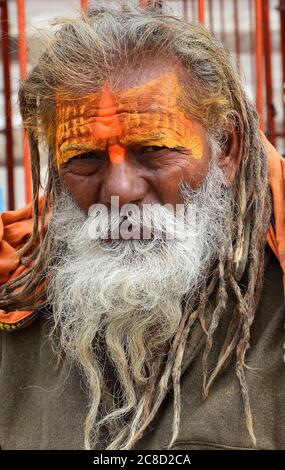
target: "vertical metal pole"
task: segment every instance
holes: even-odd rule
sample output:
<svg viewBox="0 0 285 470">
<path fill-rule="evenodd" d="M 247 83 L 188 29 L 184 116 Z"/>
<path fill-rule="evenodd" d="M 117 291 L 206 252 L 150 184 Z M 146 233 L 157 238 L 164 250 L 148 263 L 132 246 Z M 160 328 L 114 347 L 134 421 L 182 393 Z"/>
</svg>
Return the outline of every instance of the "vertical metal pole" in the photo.
<svg viewBox="0 0 285 470">
<path fill-rule="evenodd" d="M 262 0 L 255 0 L 255 17 L 256 29 L 255 33 L 256 37 L 256 104 L 257 110 L 259 114 L 259 123 L 261 130 L 264 130 L 263 113 L 263 29 L 262 6 Z"/>
<path fill-rule="evenodd" d="M 255 67 L 254 52 L 255 48 L 254 44 L 255 40 L 254 32 L 255 26 L 255 21 L 253 17 L 252 6 L 252 0 L 248 0 L 249 19 L 250 33 L 250 56 L 251 76 L 251 81 L 252 89 L 254 89 L 255 83 L 255 71 L 256 73 Z"/>
<path fill-rule="evenodd" d="M 282 64 L 282 68 L 283 74 L 282 72 L 283 78 L 283 101 L 284 105 L 283 122 L 283 135 L 285 138 L 285 0 L 280 0 L 279 6 L 280 14 L 281 39 L 281 46 Z"/>
<path fill-rule="evenodd" d="M 270 142 L 275 146 L 275 135 L 274 114 L 273 95 L 272 82 L 272 78 L 271 45 L 270 26 L 269 7 L 269 0 L 263 0 L 263 13 L 264 35 L 264 46 L 265 68 L 266 92 L 267 116 L 267 122 L 269 137 Z"/>
<path fill-rule="evenodd" d="M 211 32 L 214 32 L 214 28 L 213 15 L 213 0 L 208 0 L 209 14 L 209 28 Z"/>
<path fill-rule="evenodd" d="M 198 0 L 198 18 L 199 22 L 204 24 L 205 22 L 205 0 Z"/>
<path fill-rule="evenodd" d="M 148 8 L 149 6 L 153 6 L 158 9 L 162 8 L 163 2 L 163 0 L 139 0 L 139 6 L 142 8 Z"/>
<path fill-rule="evenodd" d="M 84 11 L 86 11 L 88 7 L 88 0 L 81 0 L 81 9 Z"/>
<path fill-rule="evenodd" d="M 27 68 L 27 51 L 25 31 L 25 9 L 24 0 L 17 0 L 18 31 L 18 55 L 20 74 L 20 80 L 22 81 L 26 78 Z M 31 170 L 30 162 L 29 149 L 27 138 L 23 129 L 23 160 L 24 166 L 25 188 L 26 203 L 31 202 L 32 198 Z"/>
<path fill-rule="evenodd" d="M 239 24 L 239 19 L 238 2 L 237 0 L 233 0 L 234 4 L 234 23 L 235 43 L 236 55 L 237 67 L 239 71 L 240 69 L 240 43 Z"/>
<path fill-rule="evenodd" d="M 10 69 L 9 44 L 9 31 L 8 16 L 7 1 L 0 1 L 1 21 L 1 43 L 2 55 L 3 71 L 4 91 L 5 123 L 6 145 L 6 158 L 8 186 L 8 208 L 12 211 L 15 207 L 14 178 L 14 156 L 13 147 L 12 124 L 11 94 Z"/>
<path fill-rule="evenodd" d="M 220 13 L 221 25 L 220 23 L 221 31 L 221 39 L 224 45 L 226 41 L 225 28 L 225 7 L 224 0 L 220 0 Z"/>
<path fill-rule="evenodd" d="M 196 12 L 197 8 L 196 7 L 196 0 L 189 0 L 191 9 L 191 21 L 195 21 L 197 17 Z"/>
<path fill-rule="evenodd" d="M 183 17 L 187 22 L 188 18 L 188 0 L 183 0 Z"/>
<path fill-rule="evenodd" d="M 191 21 L 195 21 L 197 17 L 196 12 L 197 8 L 196 7 L 196 0 L 189 0 L 190 4 L 191 12 Z"/>
</svg>

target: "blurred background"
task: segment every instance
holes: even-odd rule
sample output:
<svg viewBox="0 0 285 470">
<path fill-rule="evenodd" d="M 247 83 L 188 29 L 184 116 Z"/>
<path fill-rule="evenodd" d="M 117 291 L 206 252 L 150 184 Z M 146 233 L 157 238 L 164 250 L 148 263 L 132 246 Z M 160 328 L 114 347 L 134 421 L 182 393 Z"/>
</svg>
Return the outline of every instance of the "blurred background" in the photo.
<svg viewBox="0 0 285 470">
<path fill-rule="evenodd" d="M 284 102 L 285 60 L 285 0 L 155 0 L 158 10 L 163 3 L 176 15 L 182 17 L 191 22 L 201 21 L 221 40 L 234 56 L 236 67 L 248 95 L 256 104 L 260 118 L 260 126 L 277 149 L 285 156 L 285 107 Z M 50 29 L 52 20 L 56 17 L 73 16 L 98 0 L 33 0 L 0 0 L 0 32 L 1 36 L 0 55 L 0 211 L 21 207 L 31 200 L 31 186 L 29 162 L 29 150 L 23 134 L 17 100 L 17 96 L 19 84 L 35 61 L 42 49 L 40 30 Z M 150 0 L 128 0 L 145 8 Z M 43 151 L 42 160 L 42 173 L 44 177 L 46 157 Z M 112 0 L 99 3 L 112 3 Z"/>
</svg>

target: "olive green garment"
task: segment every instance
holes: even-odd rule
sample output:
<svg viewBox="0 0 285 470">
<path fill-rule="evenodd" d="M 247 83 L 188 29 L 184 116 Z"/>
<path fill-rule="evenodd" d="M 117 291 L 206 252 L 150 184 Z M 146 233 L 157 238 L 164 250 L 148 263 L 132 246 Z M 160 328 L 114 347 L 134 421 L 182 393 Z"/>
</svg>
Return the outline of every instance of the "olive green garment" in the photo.
<svg viewBox="0 0 285 470">
<path fill-rule="evenodd" d="M 48 323 L 43 316 L 26 329 L 12 334 L 4 331 L 1 336 L 0 394 L 1 398 L 0 417 L 0 444 L 3 449 L 83 449 L 83 425 L 87 410 L 87 395 L 83 380 L 77 368 L 65 365 L 60 369 L 55 369 L 56 358 L 46 337 L 48 330 Z M 266 271 L 262 296 L 252 328 L 251 347 L 247 355 L 247 364 L 255 369 L 246 372 L 253 416 L 253 421 L 258 449 L 285 449 L 285 401 L 284 324 L 285 316 L 282 274 L 278 261 L 271 252 L 267 256 Z M 243 449 L 254 448 L 246 429 L 243 405 L 239 385 L 232 365 L 217 379 L 206 402 L 202 398 L 201 354 L 203 343 L 201 334 L 200 346 L 195 346 L 190 337 L 184 359 L 184 370 L 181 382 L 181 422 L 179 434 L 173 449 Z M 172 432 L 173 398 L 171 389 L 147 432 L 136 445 L 135 449 L 164 449 L 170 440 Z M 230 307 L 212 347 L 217 351 L 221 343 L 231 311 Z"/>
</svg>

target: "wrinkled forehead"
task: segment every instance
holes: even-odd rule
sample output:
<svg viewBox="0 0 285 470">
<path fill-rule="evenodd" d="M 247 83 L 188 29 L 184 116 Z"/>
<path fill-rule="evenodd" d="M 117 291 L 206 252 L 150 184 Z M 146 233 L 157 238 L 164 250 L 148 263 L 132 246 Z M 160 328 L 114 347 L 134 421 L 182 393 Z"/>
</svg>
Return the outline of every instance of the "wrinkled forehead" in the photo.
<svg viewBox="0 0 285 470">
<path fill-rule="evenodd" d="M 57 108 L 56 112 L 59 126 L 64 122 L 81 117 L 87 118 L 92 116 L 105 117 L 126 112 L 133 113 L 142 113 L 153 112 L 157 110 L 161 111 L 176 105 L 178 97 L 181 93 L 180 83 L 175 72 L 170 72 L 150 80 L 143 84 L 126 88 L 120 91 L 113 90 L 107 82 L 98 90 L 89 95 L 82 97 L 74 95 L 70 95 L 63 99 L 58 94 L 56 104 Z"/>
<path fill-rule="evenodd" d="M 125 146 L 136 143 L 141 143 L 150 145 L 156 142 L 171 148 L 181 146 L 186 148 L 190 130 L 192 142 L 195 131 L 195 123 L 186 116 L 179 106 L 179 102 L 182 98 L 182 89 L 176 72 L 171 71 L 148 81 L 142 84 L 118 91 L 112 90 L 107 83 L 99 90 L 87 96 L 82 97 L 70 96 L 64 100 L 58 98 L 56 112 L 56 133 L 57 159 L 58 163 L 66 162 L 71 158 L 87 151 L 98 149 L 105 149 L 115 142 Z"/>
</svg>

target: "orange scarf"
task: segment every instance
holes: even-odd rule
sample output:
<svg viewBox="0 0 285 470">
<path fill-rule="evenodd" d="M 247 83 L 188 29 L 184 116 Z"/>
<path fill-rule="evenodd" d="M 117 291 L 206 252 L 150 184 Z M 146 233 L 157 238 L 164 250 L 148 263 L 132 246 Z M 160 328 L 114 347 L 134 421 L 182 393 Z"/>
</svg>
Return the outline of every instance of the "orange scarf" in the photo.
<svg viewBox="0 0 285 470">
<path fill-rule="evenodd" d="M 285 159 L 280 156 L 277 151 L 267 139 L 263 133 L 261 132 L 262 139 L 267 153 L 268 159 L 269 182 L 272 194 L 273 202 L 274 228 L 271 223 L 267 235 L 267 240 L 270 247 L 279 261 L 283 272 L 283 279 L 284 293 L 285 291 Z"/>
<path fill-rule="evenodd" d="M 33 225 L 33 220 L 31 204 L 29 204 L 21 209 L 13 211 L 7 211 L 0 214 L 0 285 L 5 283 L 9 280 L 16 278 L 30 268 L 30 265 L 25 265 L 21 264 L 17 251 L 27 242 L 32 233 Z M 0 309 L 0 329 L 10 331 L 21 329 L 31 323 L 39 313 L 32 311 L 24 311 L 16 310 L 8 312 Z M 39 201 L 39 209 L 41 213 L 44 200 L 43 195 Z"/>
<path fill-rule="evenodd" d="M 0 284 L 4 284 L 9 280 L 17 277 L 30 267 L 21 264 L 17 251 L 28 239 L 32 232 L 33 222 L 31 203 L 22 209 L 4 212 L 0 216 Z M 283 159 L 265 137 L 263 133 L 261 133 L 264 145 L 268 155 L 269 177 L 269 182 L 273 197 L 273 209 L 275 222 L 275 226 L 270 225 L 267 236 L 268 243 L 274 253 L 279 260 L 283 273 L 283 283 L 285 292 L 285 159 Z M 0 329 L 11 331 L 22 329 L 33 321 L 39 312 L 17 310 L 9 312 L 0 309 Z M 43 204 L 43 196 L 40 200 L 40 212 Z"/>
</svg>

